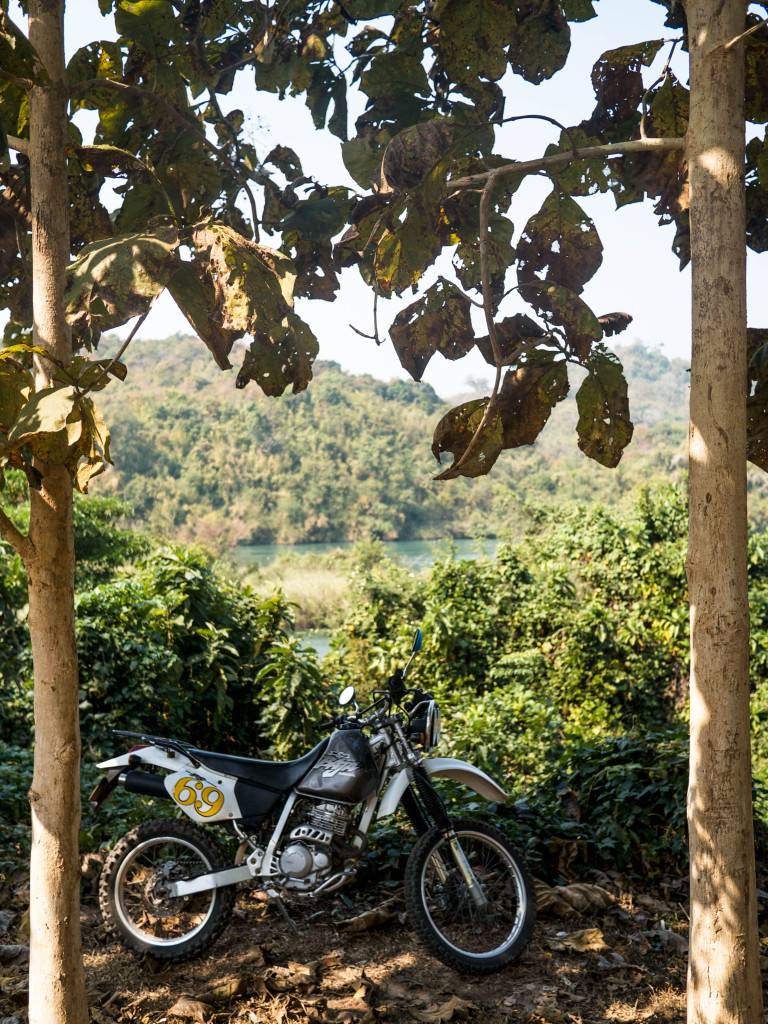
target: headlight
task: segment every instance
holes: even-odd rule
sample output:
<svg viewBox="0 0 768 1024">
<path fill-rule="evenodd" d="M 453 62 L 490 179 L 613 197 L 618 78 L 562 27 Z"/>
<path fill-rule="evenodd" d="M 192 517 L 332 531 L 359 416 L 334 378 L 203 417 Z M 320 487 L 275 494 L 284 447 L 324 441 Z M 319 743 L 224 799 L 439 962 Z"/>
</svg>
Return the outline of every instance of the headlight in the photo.
<svg viewBox="0 0 768 1024">
<path fill-rule="evenodd" d="M 440 740 L 441 728 L 441 717 L 439 707 L 435 700 L 429 700 L 419 705 L 419 710 L 423 709 L 423 713 L 410 721 L 411 741 L 422 746 L 424 752 L 429 753 L 436 748 Z"/>
<path fill-rule="evenodd" d="M 430 752 L 436 748 L 439 743 L 441 735 L 441 716 L 439 707 L 436 701 L 432 700 L 429 704 L 426 717 L 425 742 L 424 746 L 426 751 Z"/>
</svg>

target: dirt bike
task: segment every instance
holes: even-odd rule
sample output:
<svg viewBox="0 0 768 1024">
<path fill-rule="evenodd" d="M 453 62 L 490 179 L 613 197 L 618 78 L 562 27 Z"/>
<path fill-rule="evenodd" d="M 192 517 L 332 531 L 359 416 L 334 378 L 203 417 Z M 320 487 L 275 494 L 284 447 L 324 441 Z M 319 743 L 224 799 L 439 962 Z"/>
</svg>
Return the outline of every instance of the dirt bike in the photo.
<svg viewBox="0 0 768 1024">
<path fill-rule="evenodd" d="M 203 951 L 219 936 L 231 916 L 237 883 L 254 883 L 275 901 L 293 928 L 281 896 L 315 898 L 349 882 L 366 853 L 370 823 L 393 814 L 401 804 L 419 838 L 407 860 L 403 887 L 407 918 L 430 953 L 453 969 L 480 975 L 498 971 L 521 953 L 530 938 L 537 911 L 531 874 L 521 854 L 502 831 L 484 821 L 450 817 L 432 781 L 436 776 L 460 782 L 490 801 L 504 802 L 507 794 L 492 778 L 466 761 L 428 756 L 440 742 L 441 714 L 432 695 L 404 683 L 423 636 L 418 629 L 407 665 L 393 674 L 370 706 L 360 711 L 353 686 L 343 690 L 339 702 L 345 710 L 325 726 L 334 731 L 302 758 L 287 762 L 263 761 L 203 750 L 173 739 L 121 731 L 115 734 L 140 741 L 130 751 L 98 765 L 106 773 L 90 797 L 95 811 L 119 784 L 131 793 L 169 799 L 191 819 L 166 818 L 141 824 L 119 840 L 106 860 L 100 877 L 99 901 L 107 928 L 132 950 L 166 960 L 185 960 Z M 222 825 L 241 841 L 233 864 L 227 862 L 223 847 L 202 825 Z"/>
</svg>

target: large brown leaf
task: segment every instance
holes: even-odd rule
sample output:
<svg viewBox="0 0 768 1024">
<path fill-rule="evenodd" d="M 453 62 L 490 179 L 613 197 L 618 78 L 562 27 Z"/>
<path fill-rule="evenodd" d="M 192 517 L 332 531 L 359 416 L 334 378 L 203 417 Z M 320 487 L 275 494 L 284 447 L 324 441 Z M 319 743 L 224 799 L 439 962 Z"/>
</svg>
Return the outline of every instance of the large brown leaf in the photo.
<svg viewBox="0 0 768 1024">
<path fill-rule="evenodd" d="M 520 284 L 545 280 L 579 294 L 585 284 L 599 268 L 602 262 L 602 244 L 592 221 L 574 200 L 555 189 L 548 196 L 539 211 L 530 218 L 517 245 L 518 277 Z"/>
<path fill-rule="evenodd" d="M 448 359 L 455 360 L 467 354 L 474 345 L 475 341 L 470 315 L 471 303 L 453 284 L 441 277 L 422 297 L 398 313 L 390 329 L 391 338 L 401 364 L 416 381 L 420 380 L 430 359 L 435 352 L 439 352 Z"/>
<path fill-rule="evenodd" d="M 503 449 L 509 449 L 533 444 L 548 420 L 554 406 L 567 396 L 569 388 L 566 362 L 560 362 L 537 365 L 525 364 L 516 369 L 507 371 L 499 395 L 498 404 L 503 426 Z"/>
<path fill-rule="evenodd" d="M 516 314 L 511 317 L 507 317 L 496 325 L 496 336 L 502 365 L 508 364 L 515 361 L 519 358 L 521 345 L 543 338 L 545 331 L 533 320 L 524 314 Z M 488 364 L 492 365 L 496 364 L 490 337 L 486 335 L 476 339 L 476 345 Z"/>
<path fill-rule="evenodd" d="M 460 476 L 475 477 L 487 474 L 495 462 L 503 447 L 503 426 L 498 408 L 492 409 L 481 429 L 488 399 L 478 399 L 461 405 L 453 409 L 442 418 L 435 429 L 432 448 L 435 458 L 441 463 L 441 453 L 448 451 L 454 455 L 454 463 L 436 477 L 440 480 L 452 479 Z M 473 447 L 462 465 L 458 465 L 471 442 Z"/>
</svg>

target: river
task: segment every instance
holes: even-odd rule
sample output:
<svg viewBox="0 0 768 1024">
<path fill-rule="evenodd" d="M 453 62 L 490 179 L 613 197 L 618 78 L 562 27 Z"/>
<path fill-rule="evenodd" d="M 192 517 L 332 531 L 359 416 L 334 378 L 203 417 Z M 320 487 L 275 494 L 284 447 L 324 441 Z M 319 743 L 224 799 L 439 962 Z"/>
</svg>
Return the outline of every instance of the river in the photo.
<svg viewBox="0 0 768 1024">
<path fill-rule="evenodd" d="M 437 558 L 446 553 L 451 545 L 457 559 L 475 559 L 493 556 L 499 543 L 496 539 L 478 540 L 463 538 L 451 541 L 441 540 L 411 540 L 382 542 L 387 554 L 409 569 L 417 572 L 432 565 Z M 229 551 L 229 557 L 238 567 L 247 568 L 258 565 L 261 569 L 267 567 L 283 555 L 294 554 L 308 557 L 325 555 L 335 550 L 350 550 L 355 546 L 352 542 L 289 545 L 285 544 L 261 545 L 241 545 Z M 310 630 L 297 634 L 308 644 L 315 648 L 322 659 L 330 649 L 330 630 Z"/>
<path fill-rule="evenodd" d="M 418 571 L 429 566 L 441 555 L 448 551 L 448 545 L 452 544 L 457 559 L 476 559 L 494 555 L 499 542 L 495 539 L 479 540 L 463 538 L 451 541 L 441 540 L 411 540 L 382 542 L 388 555 L 410 569 Z M 329 543 L 253 545 L 240 545 L 229 552 L 230 559 L 242 569 L 257 565 L 263 568 L 270 565 L 283 555 L 290 554 L 309 556 L 313 555 L 320 556 L 336 550 L 350 550 L 355 546 L 352 542 Z"/>
</svg>

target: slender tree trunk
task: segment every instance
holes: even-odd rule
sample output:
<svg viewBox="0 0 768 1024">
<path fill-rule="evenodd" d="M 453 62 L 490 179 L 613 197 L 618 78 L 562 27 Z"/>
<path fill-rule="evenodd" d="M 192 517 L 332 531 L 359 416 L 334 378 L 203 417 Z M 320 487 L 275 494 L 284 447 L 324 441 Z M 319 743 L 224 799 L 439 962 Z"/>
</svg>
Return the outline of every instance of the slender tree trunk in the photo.
<svg viewBox="0 0 768 1024">
<path fill-rule="evenodd" d="M 691 227 L 693 294 L 693 340 L 690 412 L 690 506 L 688 572 L 691 624 L 691 760 L 688 800 L 691 864 L 691 922 L 688 991 L 689 1024 L 762 1024 L 754 861 L 749 722 L 749 616 L 747 578 L 746 413 L 745 406 L 746 328 L 744 156 L 744 45 L 724 46 L 745 30 L 746 0 L 684 0 L 689 30 L 691 81 L 690 123 L 686 149 L 691 178 Z"/>
<path fill-rule="evenodd" d="M 30 928 L 30 1024 L 86 1024 L 88 1018 L 80 940 L 79 901 L 80 743 L 78 717 L 78 679 L 74 624 L 74 557 L 71 480 L 65 467 L 41 464 L 42 487 L 31 493 L 30 540 L 33 548 L 26 562 L 29 584 L 29 623 L 34 665 L 34 709 L 35 731 L 34 777 L 31 792 L 32 828 Z M 68 192 L 66 155 L 67 95 L 63 41 L 64 0 L 29 0 L 29 35 L 51 82 L 30 90 L 30 166 L 31 174 L 34 343 L 65 364 L 72 358 L 71 336 L 63 312 L 65 271 L 69 258 Z M 37 361 L 36 388 L 47 386 L 55 366 L 43 357 Z"/>
</svg>

